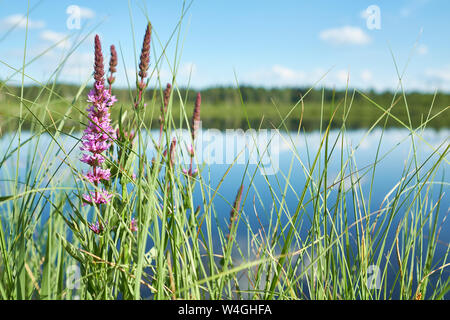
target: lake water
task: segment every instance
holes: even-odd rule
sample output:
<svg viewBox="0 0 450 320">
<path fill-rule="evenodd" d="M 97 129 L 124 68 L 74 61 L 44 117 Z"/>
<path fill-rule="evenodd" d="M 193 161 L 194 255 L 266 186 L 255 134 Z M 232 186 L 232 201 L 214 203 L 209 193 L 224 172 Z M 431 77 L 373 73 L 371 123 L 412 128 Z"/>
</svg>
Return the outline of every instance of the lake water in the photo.
<svg viewBox="0 0 450 320">
<path fill-rule="evenodd" d="M 227 176 L 221 184 L 213 203 L 222 230 L 227 230 L 231 205 L 234 201 L 239 186 L 243 182 L 246 192 L 245 203 L 243 207 L 243 216 L 256 233 L 261 228 L 268 228 L 274 207 L 279 205 L 279 200 L 273 201 L 283 193 L 286 188 L 286 178 L 289 178 L 284 208 L 293 214 L 298 204 L 298 200 L 306 181 L 306 174 L 313 163 L 323 136 L 320 132 L 298 134 L 294 131 L 288 134 L 269 131 L 255 133 L 230 131 L 203 130 L 196 144 L 197 159 L 203 164 L 202 175 L 206 185 L 215 190 L 226 172 Z M 353 181 L 359 180 L 366 207 L 370 204 L 369 212 L 377 211 L 386 196 L 397 184 L 406 173 L 414 173 L 416 168 L 420 168 L 419 175 L 424 176 L 449 145 L 450 129 L 433 130 L 429 129 L 418 132 L 412 136 L 409 131 L 401 129 L 376 129 L 368 135 L 365 130 L 348 131 L 343 138 L 339 131 L 332 131 L 328 139 L 327 185 L 332 186 L 329 201 L 330 208 L 338 191 L 342 165 L 346 163 L 343 185 L 346 190 L 350 189 Z M 47 170 L 46 177 L 39 185 L 44 186 L 51 177 L 58 184 L 70 186 L 71 173 L 67 166 L 61 164 L 62 158 L 77 167 L 82 167 L 78 161 L 81 152 L 77 146 L 80 135 L 70 136 L 62 136 L 59 140 L 60 146 L 55 144 L 48 154 L 44 153 L 53 140 L 47 135 L 42 135 L 39 142 L 33 139 L 22 147 L 19 169 L 19 181 L 25 181 L 27 173 L 37 174 L 39 170 Z M 441 187 L 444 195 L 441 200 L 439 221 L 443 221 L 436 253 L 436 259 L 442 258 L 449 251 L 450 235 L 449 221 L 444 219 L 449 212 L 450 200 L 448 196 L 450 183 L 448 151 L 432 178 L 433 183 L 431 200 L 438 201 Z M 0 196 L 11 194 L 11 185 L 9 181 L 14 180 L 17 158 L 13 155 L 1 163 L 0 172 Z M 183 168 L 187 168 L 189 159 L 185 151 L 190 142 L 188 132 L 177 132 L 178 150 L 183 150 L 179 162 Z M 17 139 L 9 132 L 0 139 L 0 162 L 17 144 Z M 316 182 L 325 164 L 325 145 L 317 162 L 313 177 Z M 238 231 L 238 240 L 246 249 L 247 227 L 242 223 Z M 306 217 L 299 234 L 306 236 L 310 223 L 310 219 Z M 36 165 L 32 168 L 26 167 L 36 147 L 37 152 L 35 161 Z M 201 194 L 198 187 L 195 194 L 196 201 L 200 204 Z M 20 140 L 25 141 L 31 137 L 30 133 L 24 132 Z M 151 143 L 147 143 L 149 158 L 154 152 Z M 353 212 L 353 201 L 348 201 L 348 212 Z M 395 224 L 408 212 L 399 212 Z M 155 131 L 150 135 L 157 141 L 159 133 Z M 373 180 L 374 160 L 378 159 Z M 45 167 L 39 168 L 40 163 L 47 163 Z M 221 244 L 215 242 L 217 251 Z M 254 145 L 259 146 L 259 155 Z M 352 222 L 353 213 L 348 216 Z M 287 223 L 286 217 L 282 222 Z M 307 193 L 306 200 L 310 199 Z"/>
</svg>

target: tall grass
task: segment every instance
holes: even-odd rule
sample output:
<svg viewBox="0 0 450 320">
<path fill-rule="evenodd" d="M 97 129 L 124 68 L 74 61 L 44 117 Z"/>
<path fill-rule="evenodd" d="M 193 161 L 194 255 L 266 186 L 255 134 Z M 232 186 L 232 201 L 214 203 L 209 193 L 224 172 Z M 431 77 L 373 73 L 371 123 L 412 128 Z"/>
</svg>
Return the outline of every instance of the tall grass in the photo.
<svg viewBox="0 0 450 320">
<path fill-rule="evenodd" d="M 188 7 L 183 7 L 182 16 L 167 44 L 159 39 L 156 25 L 153 34 L 152 66 L 148 77 L 157 84 L 147 101 L 136 99 L 136 106 L 116 105 L 119 115 L 112 120 L 119 133 L 107 155 L 106 167 L 111 169 L 112 179 L 105 185 L 113 194 L 112 201 L 105 205 L 84 206 L 80 195 L 98 186 L 86 182 L 79 160 L 80 133 L 66 129 L 65 122 L 74 121 L 82 128 L 89 122 L 84 108 L 79 107 L 85 97 L 81 94 L 87 84 L 80 87 L 77 95 L 70 101 L 53 91 L 57 77 L 53 77 L 46 83 L 38 83 L 42 89 L 33 101 L 9 93 L 6 81 L 0 84 L 0 91 L 17 99 L 20 109 L 17 130 L 3 134 L 0 162 L 0 298 L 5 299 L 384 299 L 444 299 L 450 288 L 448 273 L 448 244 L 443 256 L 436 256 L 440 233 L 444 231 L 446 210 L 441 205 L 448 183 L 437 174 L 439 168 L 448 165 L 449 146 L 447 140 L 438 146 L 430 146 L 431 153 L 424 158 L 418 153 L 417 142 L 425 143 L 422 132 L 433 118 L 445 116 L 447 108 L 433 116 L 429 113 L 416 128 L 390 114 L 399 98 L 403 99 L 407 113 L 409 107 L 402 87 L 390 106 L 382 106 L 357 90 L 346 92 L 345 98 L 328 107 L 321 105 L 321 118 L 318 123 L 320 138 L 319 145 L 307 145 L 307 155 L 300 153 L 294 140 L 305 135 L 302 125 L 305 95 L 285 114 L 279 114 L 281 124 L 275 128 L 292 153 L 288 170 L 258 180 L 259 172 L 266 169 L 260 161 L 255 168 L 247 162 L 242 168 L 242 178 L 235 182 L 236 198 L 223 198 L 222 190 L 240 155 L 236 155 L 218 184 L 213 185 L 209 176 L 214 168 L 202 163 L 194 152 L 191 165 L 201 171 L 197 174 L 186 173 L 182 158 L 191 156 L 187 149 L 194 139 L 182 139 L 177 128 L 192 131 L 191 113 L 194 106 L 186 104 L 187 96 L 181 96 L 176 79 L 183 44 L 181 23 Z M 404 169 L 398 182 L 384 197 L 382 203 L 373 203 L 373 186 L 379 173 L 379 164 L 387 155 L 381 151 L 387 121 L 395 121 L 406 129 L 411 143 L 410 156 L 404 160 Z M 367 129 L 366 136 L 377 126 L 383 129 L 372 164 L 359 169 L 354 155 L 358 147 L 346 144 L 346 120 L 353 111 L 353 100 L 358 94 L 383 114 Z M 164 113 L 159 113 L 165 86 L 158 77 L 162 63 L 169 65 L 173 73 L 172 89 Z M 66 114 L 59 120 L 49 119 L 48 107 L 54 100 L 65 102 Z M 299 189 L 291 172 L 300 167 L 306 182 Z M 330 179 L 330 161 L 340 161 L 339 173 L 335 180 Z M 26 73 L 26 47 L 25 43 L 23 66 L 10 72 L 22 74 L 22 89 Z M 287 124 L 290 118 L 299 116 L 297 132 L 288 131 Z M 172 61 L 165 51 L 170 41 L 175 41 L 177 49 Z M 216 205 L 218 199 L 228 204 L 227 219 Z M 342 124 L 335 135 L 330 133 L 337 114 Z M 48 95 L 47 102 L 35 109 L 35 104 L 44 93 Z M 271 199 L 272 207 L 256 210 L 257 203 L 263 207 L 264 199 Z M 158 121 L 162 123 L 160 136 L 150 129 Z M 90 227 L 98 221 L 104 230 L 97 234 Z M 268 152 L 268 147 L 253 150 L 260 158 Z M 130 84 L 130 97 L 138 96 L 138 90 Z M 31 122 L 30 130 L 22 132 L 21 124 Z M 258 225 L 251 224 L 249 216 L 257 217 Z M 294 194 L 296 206 L 286 199 Z M 362 186 L 363 177 L 369 184 L 368 190 Z M 242 102 L 242 112 L 246 113 L 246 105 Z M 128 139 L 133 130 L 136 138 Z"/>
</svg>

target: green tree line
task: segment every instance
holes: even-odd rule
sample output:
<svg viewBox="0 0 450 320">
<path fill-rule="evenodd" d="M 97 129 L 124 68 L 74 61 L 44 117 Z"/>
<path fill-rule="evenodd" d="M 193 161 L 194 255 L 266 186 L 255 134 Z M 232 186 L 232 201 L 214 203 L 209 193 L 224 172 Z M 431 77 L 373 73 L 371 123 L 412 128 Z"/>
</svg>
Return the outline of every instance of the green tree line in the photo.
<svg viewBox="0 0 450 320">
<path fill-rule="evenodd" d="M 372 90 L 361 92 L 354 90 L 310 89 L 305 87 L 269 88 L 246 86 L 235 87 L 218 86 L 199 90 L 202 95 L 202 119 L 204 128 L 212 127 L 221 129 L 230 128 L 265 127 L 263 128 L 279 127 L 291 130 L 297 128 L 301 118 L 304 129 L 311 130 L 318 128 L 321 120 L 326 124 L 334 114 L 332 127 L 340 127 L 345 119 L 346 126 L 350 128 L 361 128 L 370 126 L 383 115 L 383 110 L 389 109 L 393 116 L 387 120 L 387 126 L 403 126 L 400 122 L 417 127 L 428 119 L 433 118 L 427 123 L 428 127 L 440 128 L 449 126 L 447 109 L 450 104 L 450 93 L 399 92 L 395 93 L 390 91 L 378 92 Z M 46 89 L 41 86 L 24 86 L 23 97 L 33 109 L 44 106 L 55 122 L 63 115 L 79 91 L 79 86 L 64 84 L 57 84 Z M 22 88 L 0 85 L 0 123 L 5 128 L 13 128 L 16 122 Z M 189 116 L 198 90 L 179 87 L 173 94 L 173 112 L 175 122 L 183 117 L 180 107 L 180 99 L 185 105 Z M 162 98 L 162 89 L 149 88 L 146 92 L 146 99 L 149 103 L 149 109 L 146 116 L 151 127 L 158 127 L 159 106 Z M 122 88 L 113 88 L 113 93 L 120 102 L 116 103 L 125 110 L 132 110 L 134 91 Z M 89 88 L 84 88 L 75 104 L 83 113 L 86 103 L 85 98 Z M 80 116 L 80 111 L 73 110 L 72 114 L 75 119 Z M 377 125 L 384 125 L 383 119 Z M 32 116 L 27 121 L 32 122 Z M 121 108 L 116 108 L 115 113 Z M 51 121 L 47 118 L 44 122 Z"/>
</svg>

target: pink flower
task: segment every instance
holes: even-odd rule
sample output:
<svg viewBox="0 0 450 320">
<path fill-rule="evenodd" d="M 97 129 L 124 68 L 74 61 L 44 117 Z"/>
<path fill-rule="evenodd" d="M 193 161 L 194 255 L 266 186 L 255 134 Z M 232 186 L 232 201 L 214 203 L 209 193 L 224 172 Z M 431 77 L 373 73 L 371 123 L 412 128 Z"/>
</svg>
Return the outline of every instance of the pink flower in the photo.
<svg viewBox="0 0 450 320">
<path fill-rule="evenodd" d="M 86 179 L 92 183 L 97 183 L 101 181 L 102 180 L 108 181 L 110 177 L 110 171 L 111 170 L 107 169 L 96 168 L 96 172 L 95 176 L 92 172 L 88 172 L 85 176 Z"/>
<path fill-rule="evenodd" d="M 104 230 L 104 226 L 97 221 L 95 224 L 90 224 L 89 227 L 95 234 L 99 234 L 103 232 Z"/>
<path fill-rule="evenodd" d="M 82 138 L 82 143 L 81 150 L 87 152 L 82 155 L 81 161 L 91 166 L 93 169 L 85 174 L 85 178 L 96 186 L 102 181 L 109 181 L 111 172 L 107 169 L 103 169 L 99 166 L 104 163 L 105 159 L 102 153 L 109 149 L 114 139 L 116 139 L 116 134 L 111 125 L 109 108 L 118 100 L 104 87 L 104 72 L 103 59 L 99 37 L 95 37 L 95 65 L 94 80 L 95 78 L 94 88 L 89 92 L 87 101 L 91 104 L 87 107 L 89 122 Z M 112 196 L 105 190 L 91 192 L 82 196 L 85 204 L 100 204 L 109 202 Z"/>
<path fill-rule="evenodd" d="M 100 154 L 93 154 L 91 155 L 87 154 L 83 154 L 81 160 L 79 160 L 90 165 L 91 166 L 98 166 L 105 162 L 105 158 Z"/>
<path fill-rule="evenodd" d="M 193 170 L 191 169 L 189 169 L 189 171 L 185 169 L 182 169 L 182 171 L 184 175 L 188 175 L 192 177 L 196 176 L 198 172 L 198 169 L 197 168 Z"/>
<path fill-rule="evenodd" d="M 189 157 L 194 157 L 194 148 L 191 144 L 187 149 L 188 149 L 188 154 L 191 156 Z"/>
<path fill-rule="evenodd" d="M 97 204 L 107 204 L 112 197 L 112 194 L 110 194 L 105 190 L 101 189 L 103 190 L 97 191 L 91 191 L 89 195 L 85 194 L 82 196 L 83 202 L 83 206 L 87 204 L 93 205 L 94 203 Z"/>
<path fill-rule="evenodd" d="M 137 223 L 135 219 L 136 218 L 132 218 L 130 225 L 130 228 L 132 232 L 137 232 L 138 230 Z"/>
</svg>

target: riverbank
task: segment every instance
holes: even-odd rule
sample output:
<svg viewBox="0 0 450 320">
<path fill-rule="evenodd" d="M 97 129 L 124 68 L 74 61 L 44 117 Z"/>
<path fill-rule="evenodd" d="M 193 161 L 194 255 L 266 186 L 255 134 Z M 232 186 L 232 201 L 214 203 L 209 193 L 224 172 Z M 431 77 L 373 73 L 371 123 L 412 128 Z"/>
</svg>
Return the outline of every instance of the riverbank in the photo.
<svg viewBox="0 0 450 320">
<path fill-rule="evenodd" d="M 350 91 L 310 90 L 303 88 L 267 89 L 262 88 L 244 87 L 239 89 L 228 87 L 203 89 L 202 127 L 206 128 L 235 129 L 262 128 L 266 129 L 279 128 L 286 130 L 297 130 L 301 119 L 302 129 L 309 131 L 317 130 L 332 119 L 331 127 L 340 128 L 345 121 L 346 129 L 370 128 L 372 126 L 393 127 L 419 127 L 426 122 L 426 127 L 441 128 L 448 126 L 448 109 L 450 105 L 450 95 L 441 93 L 437 94 L 415 93 L 402 94 Z M 37 87 L 25 87 L 23 96 L 22 113 L 20 111 L 20 88 L 8 88 L 4 87 L 0 89 L 0 125 L 3 132 L 17 129 L 20 118 L 22 129 L 45 126 L 50 129 L 58 126 L 61 120 L 65 118 L 63 130 L 83 130 L 86 120 L 86 101 L 81 97 L 85 96 L 87 89 L 81 90 L 78 86 L 58 85 L 54 88 L 38 91 Z M 181 88 L 176 90 L 171 115 L 176 126 L 186 128 L 187 120 L 191 118 L 194 92 Z M 161 94 L 159 90 L 149 89 L 146 93 L 147 105 L 143 114 L 145 126 L 152 129 L 159 128 Z M 129 96 L 131 92 L 125 89 L 112 89 L 119 101 L 111 111 L 114 119 L 121 115 L 126 118 L 133 113 L 133 103 Z"/>
</svg>

